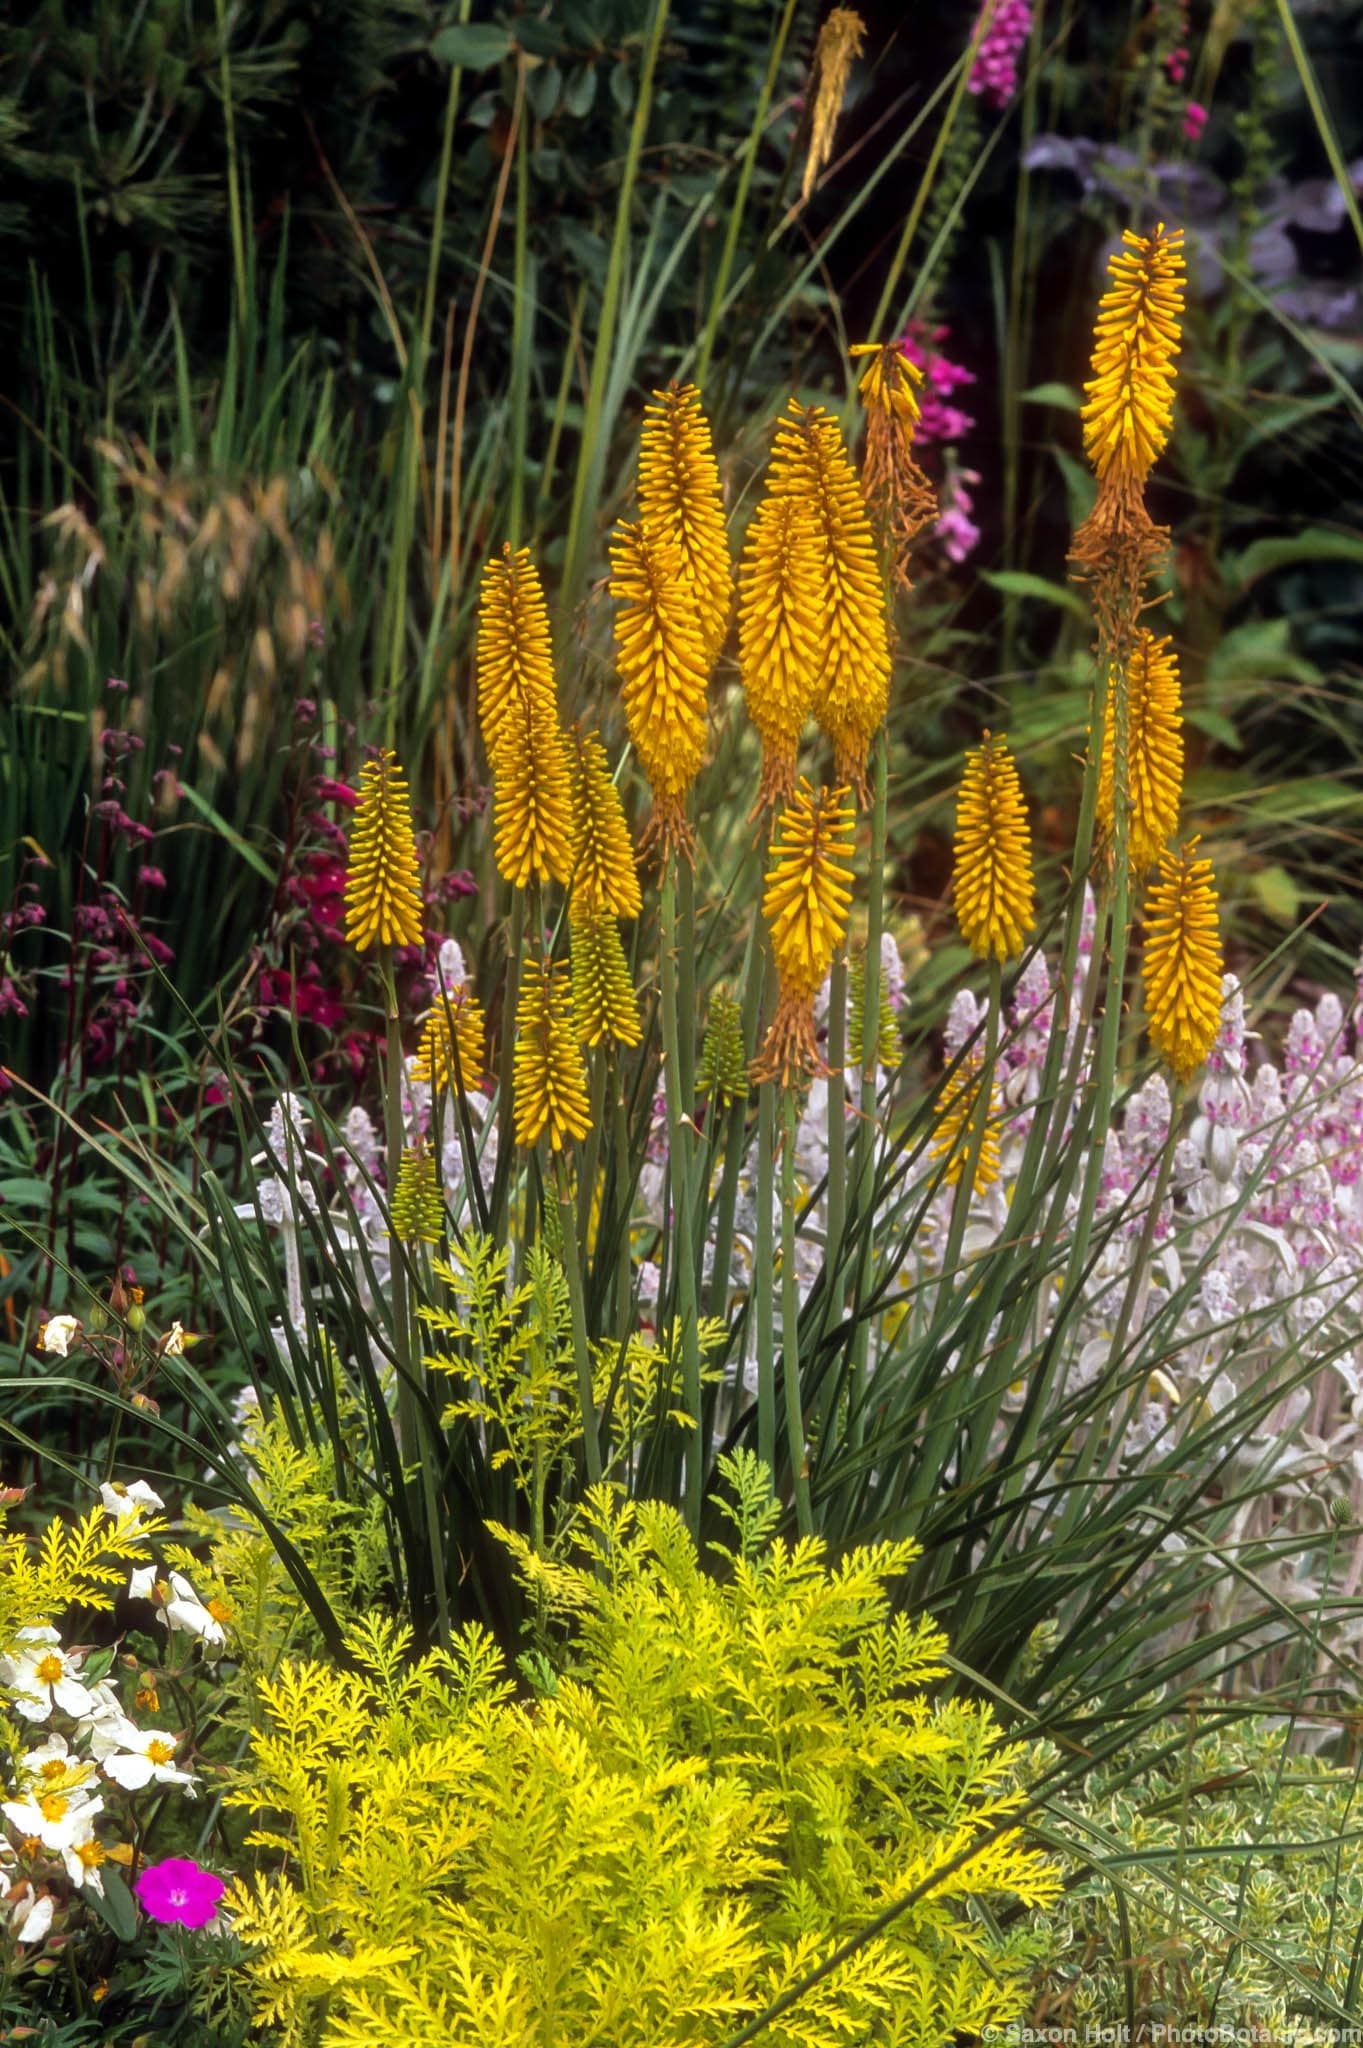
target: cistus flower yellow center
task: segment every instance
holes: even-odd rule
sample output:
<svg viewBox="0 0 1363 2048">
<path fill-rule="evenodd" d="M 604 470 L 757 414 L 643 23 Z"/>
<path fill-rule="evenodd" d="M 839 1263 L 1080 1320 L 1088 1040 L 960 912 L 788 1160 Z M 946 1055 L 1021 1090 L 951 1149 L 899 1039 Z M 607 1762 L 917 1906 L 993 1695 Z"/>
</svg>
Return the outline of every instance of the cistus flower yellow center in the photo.
<svg viewBox="0 0 1363 2048">
<path fill-rule="evenodd" d="M 1210 861 L 1195 856 L 1199 840 L 1195 837 L 1181 850 L 1160 856 L 1158 880 L 1152 885 L 1147 902 L 1142 972 L 1151 1043 L 1177 1076 L 1186 1082 L 1203 1062 L 1215 1041 L 1221 1017 L 1223 959 L 1219 931 L 1218 902 Z"/>
<path fill-rule="evenodd" d="M 835 775 L 864 794 L 869 741 L 886 716 L 891 672 L 885 594 L 866 503 L 836 420 L 819 408 L 805 408 L 793 399 L 776 431 L 771 468 L 772 495 L 793 498 L 809 510 L 821 559 L 821 574 L 816 593 L 816 618 L 821 657 L 813 710 L 835 746 Z"/>
<path fill-rule="evenodd" d="M 1141 628 L 1126 673 L 1126 745 L 1128 802 L 1128 860 L 1132 869 L 1142 873 L 1155 863 L 1177 827 L 1182 790 L 1183 744 L 1179 669 L 1170 637 L 1158 638 Z M 1111 691 L 1104 731 L 1097 797 L 1097 816 L 1101 829 L 1113 833 L 1117 712 Z"/>
<path fill-rule="evenodd" d="M 420 945 L 423 939 L 419 869 L 406 780 L 391 750 L 384 748 L 377 759 L 367 762 L 361 772 L 358 801 L 350 842 L 345 891 L 346 937 L 362 953 L 378 945 Z"/>
<path fill-rule="evenodd" d="M 572 1023 L 569 994 L 562 968 L 548 963 L 528 963 L 519 1002 L 514 1060 L 514 1116 L 516 1143 L 530 1149 L 546 1136 L 552 1151 L 564 1150 L 571 1142 L 585 1138 L 591 1127 L 585 1068 Z"/>
<path fill-rule="evenodd" d="M 629 734 L 654 796 L 653 828 L 667 849 L 689 852 L 691 837 L 685 814 L 686 801 L 705 754 L 708 666 L 703 628 L 677 542 L 647 537 L 639 525 L 621 524 L 611 544 L 610 594 L 617 602 L 616 659 L 623 686 L 623 701 Z"/>
<path fill-rule="evenodd" d="M 821 1071 L 814 1030 L 814 1000 L 845 937 L 853 886 L 854 816 L 848 788 L 814 790 L 803 777 L 792 799 L 781 811 L 773 838 L 763 905 L 778 973 L 779 1005 L 755 1068 L 759 1078 L 780 1078 L 788 1086 L 796 1074 Z"/>
<path fill-rule="evenodd" d="M 953 888 L 956 916 L 963 937 L 975 956 L 1005 961 L 1020 953 L 1034 920 L 1034 887 L 1030 832 L 1019 778 L 1004 738 L 985 732 L 981 744 L 968 752 L 957 803 Z"/>
<path fill-rule="evenodd" d="M 1091 379 L 1084 385 L 1088 400 L 1082 408 L 1085 448 L 1099 480 L 1111 479 L 1139 487 L 1167 443 L 1172 428 L 1173 362 L 1180 350 L 1180 322 L 1183 309 L 1183 231 L 1168 232 L 1161 222 L 1148 238 L 1124 230 L 1123 249 L 1109 258 L 1109 285 L 1103 296 L 1096 324 Z"/>
<path fill-rule="evenodd" d="M 570 812 L 567 762 L 558 717 L 546 606 L 536 568 L 526 548 L 514 554 L 508 547 L 485 566 L 480 597 L 478 636 L 478 691 L 479 719 L 494 781 L 494 849 L 499 873 L 514 887 L 567 878 L 570 856 Z"/>
<path fill-rule="evenodd" d="M 759 807 L 791 795 L 797 779 L 799 741 L 812 711 L 823 659 L 819 602 L 823 572 L 822 553 L 810 505 L 796 496 L 768 496 L 761 502 L 749 526 L 740 566 L 739 657 L 748 713 L 762 741 L 763 759 Z"/>
<path fill-rule="evenodd" d="M 728 548 L 720 483 L 710 430 L 696 386 L 687 385 L 654 392 L 645 412 L 639 455 L 638 490 L 641 530 L 650 544 L 675 545 L 684 577 L 690 588 L 702 631 L 707 671 L 712 666 L 726 635 L 733 599 L 733 573 Z"/>
</svg>

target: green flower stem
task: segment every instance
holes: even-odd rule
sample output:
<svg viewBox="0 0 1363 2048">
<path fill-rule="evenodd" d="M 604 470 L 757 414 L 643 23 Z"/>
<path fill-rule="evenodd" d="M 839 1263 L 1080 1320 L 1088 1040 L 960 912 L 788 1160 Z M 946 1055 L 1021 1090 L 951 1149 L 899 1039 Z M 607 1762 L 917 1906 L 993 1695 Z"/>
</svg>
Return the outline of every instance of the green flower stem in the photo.
<svg viewBox="0 0 1363 2048">
<path fill-rule="evenodd" d="M 863 1001 L 862 1051 L 860 1087 L 860 1123 L 855 1146 L 857 1169 L 857 1269 L 854 1296 L 858 1308 L 869 1290 L 871 1259 L 874 1247 L 874 1188 L 877 1117 L 876 1089 L 881 975 L 881 939 L 884 926 L 884 878 L 887 838 L 888 775 L 888 740 L 883 726 L 872 742 L 873 789 L 867 895 L 867 932 Z M 850 1428 L 853 1441 L 859 1443 L 863 1435 L 870 1338 L 870 1319 L 858 1313 L 853 1327 L 850 1382 Z"/>
<path fill-rule="evenodd" d="M 618 1343 L 624 1342 L 632 1330 L 634 1289 L 633 1259 L 628 1212 L 622 1218 L 616 1275 L 616 1295 L 614 1340 Z M 617 1067 L 612 1088 L 612 1126 L 614 1155 L 618 1186 L 624 1189 L 628 1183 L 627 1165 L 630 1155 L 627 1111 L 621 1076 Z"/>
<path fill-rule="evenodd" d="M 686 1112 L 680 1049 L 678 969 L 677 857 L 667 861 L 661 888 L 661 1021 L 669 1137 L 669 1157 L 674 1215 L 670 1241 L 676 1280 L 676 1296 L 680 1326 L 684 1405 L 693 1422 L 685 1443 L 685 1510 L 693 1536 L 699 1531 L 703 1481 L 702 1411 L 698 1305 L 697 1249 L 694 1229 L 692 1161 L 694 1128 Z"/>
<path fill-rule="evenodd" d="M 675 862 L 677 890 L 678 955 L 677 962 L 679 1070 L 682 1096 L 688 1115 L 693 1111 L 695 1099 L 696 935 L 694 870 L 691 860 L 679 859 Z"/>
<path fill-rule="evenodd" d="M 798 1528 L 802 1535 L 812 1534 L 812 1518 L 806 1460 L 805 1432 L 801 1406 L 799 1346 L 799 1322 L 800 1308 L 796 1259 L 796 1219 L 798 1202 L 795 1171 L 795 1160 L 799 1113 L 798 1097 L 792 1088 L 782 1089 L 781 1218 L 782 1244 L 782 1273 L 781 1280 L 783 1375 L 785 1421 Z"/>
<path fill-rule="evenodd" d="M 841 1280 L 840 1263 L 846 1220 L 847 1155 L 845 1101 L 846 1093 L 848 967 L 844 946 L 831 966 L 828 1033 L 828 1155 L 825 1239 L 825 1277 L 830 1296 L 829 1315 L 836 1322 L 845 1290 Z"/>
<path fill-rule="evenodd" d="M 979 1170 L 992 1107 L 994 1077 L 997 1065 L 1002 1003 L 1002 967 L 998 959 L 991 959 L 985 1025 L 985 1050 L 976 1075 L 976 1094 L 972 1107 L 967 1156 L 954 1195 L 942 1267 L 940 1300 L 947 1305 L 951 1302 L 970 1206 L 976 1190 Z"/>
<path fill-rule="evenodd" d="M 598 1415 L 596 1411 L 591 1358 L 577 1239 L 577 1211 L 566 1161 L 560 1151 L 553 1156 L 553 1170 L 558 1203 L 563 1265 L 569 1294 L 574 1356 L 577 1375 L 583 1432 L 586 1473 L 589 1483 L 596 1484 L 603 1474 Z"/>
<path fill-rule="evenodd" d="M 607 1044 L 587 1049 L 586 1055 L 590 1068 L 590 1129 L 583 1151 L 583 1160 L 578 1192 L 576 1228 L 579 1258 L 585 1262 L 588 1251 L 591 1216 L 598 1174 L 601 1140 L 604 1122 L 607 1086 L 612 1059 L 611 1049 Z"/>
<path fill-rule="evenodd" d="M 745 1093 L 731 1104 L 727 1113 L 724 1157 L 713 1240 L 714 1256 L 706 1297 L 706 1313 L 716 1318 L 726 1315 L 737 1199 L 746 1146 L 748 1101 Z M 754 916 L 750 924 L 743 971 L 742 1035 L 746 1059 L 751 1061 L 755 1049 L 764 975 L 761 950 L 762 920 Z"/>
<path fill-rule="evenodd" d="M 525 908 L 523 891 L 514 889 L 508 935 L 507 967 L 503 995 L 498 1072 L 498 1159 L 500 1163 L 511 1159 L 514 1146 L 514 1062 L 521 954 L 524 938 Z M 502 1219 L 492 1217 L 494 1233 Z M 499 1181 L 505 1175 L 499 1170 Z"/>
<path fill-rule="evenodd" d="M 424 1455 L 423 1430 L 417 1387 L 419 1364 L 414 1351 L 405 1248 L 394 1238 L 391 1245 L 390 1282 L 393 1340 L 397 1375 L 396 1390 L 398 1433 L 406 1486 L 418 1485 L 426 1527 L 434 1599 L 442 1645 L 449 1642 L 445 1552 L 432 1459 Z M 401 1094 L 403 1074 L 399 1011 L 390 949 L 384 948 L 381 968 L 386 1004 L 385 1059 L 385 1101 L 387 1193 L 390 1206 L 397 1186 L 403 1147 Z"/>
</svg>

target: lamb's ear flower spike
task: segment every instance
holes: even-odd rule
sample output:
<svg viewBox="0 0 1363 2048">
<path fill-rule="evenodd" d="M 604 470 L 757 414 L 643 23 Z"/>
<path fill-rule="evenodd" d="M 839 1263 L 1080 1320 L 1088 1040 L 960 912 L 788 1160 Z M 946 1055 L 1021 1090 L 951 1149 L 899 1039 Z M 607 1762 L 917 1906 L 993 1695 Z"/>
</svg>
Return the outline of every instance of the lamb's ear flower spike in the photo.
<svg viewBox="0 0 1363 2048">
<path fill-rule="evenodd" d="M 729 554 L 718 468 L 710 430 L 697 388 L 691 384 L 655 391 L 644 415 L 639 455 L 638 490 L 641 529 L 649 543 L 676 544 L 683 574 L 690 587 L 700 623 L 708 672 L 719 652 L 727 632 L 733 598 L 733 572 Z"/>
<path fill-rule="evenodd" d="M 820 408 L 805 408 L 792 399 L 776 431 L 770 474 L 772 495 L 794 498 L 810 510 L 822 559 L 822 571 L 816 597 L 821 660 L 813 711 L 834 743 L 836 779 L 851 783 L 865 800 L 868 745 L 887 713 L 891 669 L 885 595 L 871 524 L 859 481 L 836 420 Z"/>
<path fill-rule="evenodd" d="M 640 526 L 621 523 L 612 539 L 610 589 L 619 606 L 616 621 L 616 654 L 628 731 L 652 790 L 654 809 L 648 836 L 661 838 L 664 851 L 690 855 L 693 837 L 685 813 L 687 797 L 705 756 L 708 670 L 703 629 L 677 543 L 647 537 Z"/>
<path fill-rule="evenodd" d="M 573 837 L 571 892 L 573 913 L 586 917 L 609 915 L 629 919 L 639 916 L 642 902 L 634 850 L 619 791 L 611 775 L 605 749 L 597 733 L 578 729 L 574 732 L 569 756 Z"/>
<path fill-rule="evenodd" d="M 957 803 L 953 889 L 957 921 L 968 946 L 977 957 L 1004 962 L 1021 952 L 1036 915 L 1030 831 L 1019 777 L 1004 738 L 985 732 L 980 745 L 968 751 Z"/>
<path fill-rule="evenodd" d="M 567 878 L 570 853 L 570 811 L 567 762 L 558 717 L 546 606 L 538 574 L 527 548 L 513 554 L 508 546 L 485 566 L 480 596 L 477 649 L 479 721 L 494 781 L 494 850 L 499 873 L 514 887 Z"/>
<path fill-rule="evenodd" d="M 588 1135 L 591 1121 L 585 1067 L 572 1023 L 569 992 L 562 967 L 543 961 L 527 965 L 519 1002 L 514 1059 L 514 1114 L 516 1143 L 530 1149 L 544 1136 L 557 1152 Z"/>
<path fill-rule="evenodd" d="M 853 881 L 854 815 L 848 788 L 814 790 L 803 777 L 793 797 L 780 813 L 773 836 L 763 904 L 778 973 L 779 1003 L 753 1070 L 756 1080 L 778 1079 L 788 1087 L 800 1076 L 822 1072 L 815 1036 L 814 1001 L 846 935 Z"/>
<path fill-rule="evenodd" d="M 1210 861 L 1195 855 L 1200 840 L 1194 836 L 1182 850 L 1161 854 L 1158 879 L 1151 888 L 1147 902 L 1142 972 L 1151 1042 L 1175 1074 L 1185 1082 L 1198 1069 L 1215 1043 L 1221 1018 L 1223 960 L 1219 931 L 1218 900 Z"/>
<path fill-rule="evenodd" d="M 584 1045 L 594 1046 L 607 1040 L 627 1047 L 640 1043 L 643 1025 L 615 917 L 608 914 L 570 917 L 570 939 L 573 1017 L 577 1035 Z"/>
<path fill-rule="evenodd" d="M 859 15 L 850 8 L 836 7 L 829 13 L 819 33 L 813 69 L 818 76 L 811 121 L 811 135 L 801 188 L 801 201 L 807 203 L 822 167 L 831 159 L 834 133 L 841 110 L 852 66 L 862 47 L 866 27 Z"/>
<path fill-rule="evenodd" d="M 350 838 L 345 890 L 346 939 L 361 953 L 379 945 L 420 945 L 423 939 L 419 869 L 406 780 L 391 750 L 384 747 L 377 759 L 368 761 L 361 771 L 359 797 Z"/>
<path fill-rule="evenodd" d="M 484 1010 L 467 984 L 445 991 L 437 990 L 433 1006 L 427 1018 L 412 1062 L 411 1078 L 441 1091 L 466 1093 L 480 1087 L 486 1076 L 487 1025 Z"/>
<path fill-rule="evenodd" d="M 801 497 L 769 495 L 760 503 L 747 532 L 740 567 L 739 658 L 748 714 L 762 741 L 763 755 L 759 808 L 788 798 L 796 787 L 799 740 L 811 715 L 822 662 L 819 595 L 824 574 L 812 507 Z"/>
<path fill-rule="evenodd" d="M 1131 868 L 1141 874 L 1154 865 L 1178 826 L 1183 774 L 1183 744 L 1179 668 L 1170 637 L 1159 638 L 1141 628 L 1127 668 L 1127 774 L 1129 793 L 1128 855 Z M 1097 819 L 1101 829 L 1111 835 L 1114 826 L 1115 718 L 1110 715 L 1105 723 L 1097 796 Z"/>
</svg>

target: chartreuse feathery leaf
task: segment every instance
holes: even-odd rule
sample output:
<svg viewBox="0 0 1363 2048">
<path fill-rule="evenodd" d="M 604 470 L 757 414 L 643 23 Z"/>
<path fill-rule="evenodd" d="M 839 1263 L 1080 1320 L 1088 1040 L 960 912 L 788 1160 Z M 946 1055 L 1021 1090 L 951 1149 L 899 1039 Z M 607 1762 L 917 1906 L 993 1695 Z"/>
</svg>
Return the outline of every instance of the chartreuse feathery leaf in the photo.
<svg viewBox="0 0 1363 2048">
<path fill-rule="evenodd" d="M 776 2048 L 876 2039 L 933 2048 L 1004 2027 L 1023 2013 L 1040 1940 L 1010 1907 L 1048 1907 L 1058 1896 L 1057 1872 L 1018 1833 L 1020 1746 L 1006 1744 L 987 1705 L 937 1692 L 947 1644 L 931 1620 L 892 1611 L 889 1589 L 916 1554 L 912 1542 L 879 1542 L 832 1562 L 818 1539 L 776 1540 L 770 1481 L 751 1455 L 720 1462 L 736 1495 L 737 1544 L 707 1570 L 678 1511 L 598 1485 L 584 1497 L 572 1546 L 541 1562 L 537 1585 L 569 1630 L 557 1671 L 539 1661 L 540 1697 L 517 1699 L 490 1638 L 474 1626 L 417 1660 L 388 1621 L 350 1629 L 351 1670 L 293 1660 L 258 1684 L 250 1753 L 229 1795 L 274 1867 L 231 1888 L 226 1904 L 249 1958 L 259 2021 L 284 2048 L 371 2048 L 375 2041 L 519 2048 L 592 2040 L 633 2048 L 722 2041 L 896 1896 L 924 1884 L 924 1896 L 768 2029 Z"/>
</svg>

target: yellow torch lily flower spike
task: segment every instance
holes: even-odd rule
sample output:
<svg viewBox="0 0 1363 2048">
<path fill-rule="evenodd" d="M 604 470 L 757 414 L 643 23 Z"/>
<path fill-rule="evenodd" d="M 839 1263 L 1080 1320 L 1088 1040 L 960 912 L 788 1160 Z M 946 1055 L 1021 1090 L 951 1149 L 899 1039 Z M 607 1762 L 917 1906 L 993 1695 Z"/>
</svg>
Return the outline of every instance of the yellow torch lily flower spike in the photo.
<svg viewBox="0 0 1363 2048">
<path fill-rule="evenodd" d="M 1179 671 L 1170 636 L 1159 638 L 1141 628 L 1126 671 L 1127 779 L 1129 793 L 1128 856 L 1131 869 L 1141 873 L 1153 866 L 1177 828 L 1182 790 L 1184 752 Z M 1097 795 L 1097 817 L 1100 828 L 1110 835 L 1114 829 L 1115 745 L 1116 719 L 1110 695 L 1104 734 Z"/>
<path fill-rule="evenodd" d="M 552 1150 L 559 1151 L 589 1135 L 590 1119 L 586 1072 L 572 1022 L 569 991 L 562 967 L 546 962 L 528 962 L 519 1001 L 514 1059 L 514 1120 L 516 1143 L 531 1149 L 545 1136 Z"/>
<path fill-rule="evenodd" d="M 1150 237 L 1124 232 L 1124 248 L 1109 260 L 1109 284 L 1100 304 L 1083 416 L 1085 447 L 1098 479 L 1096 504 L 1075 535 L 1070 559 L 1077 579 L 1090 583 L 1101 632 L 1121 660 L 1127 660 L 1144 581 L 1168 548 L 1168 530 L 1153 522 L 1144 504 L 1144 482 L 1171 433 L 1175 362 L 1180 346 L 1184 261 L 1181 230 L 1168 231 L 1161 222 Z"/>
<path fill-rule="evenodd" d="M 740 566 L 739 659 L 748 712 L 762 742 L 763 756 L 759 808 L 792 795 L 797 778 L 799 741 L 811 714 L 822 663 L 819 599 L 823 574 L 822 555 L 811 506 L 797 496 L 768 496 L 760 503 L 748 529 Z"/>
<path fill-rule="evenodd" d="M 885 597 L 870 520 L 859 482 L 836 420 L 821 408 L 805 408 L 793 399 L 776 432 L 771 468 L 771 490 L 777 497 L 793 497 L 810 511 L 823 561 L 817 594 L 817 613 L 822 659 L 815 695 L 814 712 L 834 743 L 836 778 L 853 784 L 865 800 L 868 744 L 887 713 L 891 667 Z"/>
<path fill-rule="evenodd" d="M 484 1010 L 466 983 L 445 992 L 438 991 L 424 1026 L 411 1067 L 411 1079 L 430 1085 L 436 1092 L 467 1092 L 479 1088 L 487 1075 L 486 1047 L 487 1030 Z"/>
<path fill-rule="evenodd" d="M 831 159 L 834 133 L 842 107 L 852 66 L 862 47 L 866 27 L 860 16 L 850 8 L 836 7 L 828 14 L 819 34 L 813 68 L 818 81 L 814 97 L 809 148 L 802 181 L 801 200 L 807 203 L 822 167 Z"/>
<path fill-rule="evenodd" d="M 616 661 L 623 685 L 623 701 L 629 733 L 653 793 L 654 813 L 649 832 L 661 837 L 665 850 L 690 854 L 692 837 L 685 813 L 688 794 L 705 756 L 708 668 L 704 634 L 680 548 L 675 541 L 647 538 L 641 526 L 621 524 L 612 540 L 610 589 L 619 606 L 616 622 Z"/>
<path fill-rule="evenodd" d="M 1006 961 L 1021 952 L 1036 915 L 1030 831 L 1019 776 L 1004 739 L 985 732 L 981 744 L 968 752 L 957 803 L 953 892 L 958 923 L 966 943 L 977 957 Z"/>
<path fill-rule="evenodd" d="M 605 1041 L 624 1046 L 638 1045 L 642 1036 L 642 1023 L 616 919 L 611 915 L 570 916 L 570 940 L 573 1020 L 580 1042 L 592 1047 Z"/>
<path fill-rule="evenodd" d="M 1182 850 L 1161 854 L 1158 879 L 1151 887 L 1146 908 L 1146 928 L 1142 965 L 1144 992 L 1152 1044 L 1179 1079 L 1187 1081 L 1202 1063 L 1215 1040 L 1220 1023 L 1223 963 L 1219 931 L 1218 902 L 1210 861 L 1195 856 L 1199 841 L 1195 836 Z"/>
<path fill-rule="evenodd" d="M 346 938 L 362 954 L 377 945 L 421 945 L 423 936 L 419 869 L 406 779 L 391 750 L 384 748 L 376 759 L 366 762 L 361 772 L 358 803 L 350 840 L 344 899 Z"/>
<path fill-rule="evenodd" d="M 441 1238 L 445 1216 L 444 1198 L 434 1160 L 427 1151 L 408 1149 L 403 1150 L 399 1163 L 397 1179 L 390 1206 L 390 1236 L 399 1242 L 436 1244 Z"/>
<path fill-rule="evenodd" d="M 570 812 L 567 762 L 558 717 L 547 612 L 539 577 L 527 548 L 513 554 L 509 546 L 485 566 L 480 597 L 477 643 L 479 720 L 494 782 L 494 849 L 499 873 L 514 887 L 567 878 L 570 843 Z"/>
<path fill-rule="evenodd" d="M 980 1057 L 966 1054 L 944 1084 L 930 1157 L 947 1161 L 944 1182 L 953 1188 L 959 1183 L 969 1160 L 972 1130 L 982 1084 Z M 1000 1172 L 1000 1153 L 997 1117 L 999 1106 L 997 1086 L 991 1088 L 989 1112 L 982 1139 L 972 1192 L 983 1190 L 997 1182 Z"/>
<path fill-rule="evenodd" d="M 846 936 L 853 881 L 854 815 L 848 788 L 814 790 L 803 777 L 791 801 L 782 809 L 775 828 L 763 902 L 778 974 L 779 1004 L 754 1068 L 755 1079 L 779 1079 L 789 1087 L 798 1076 L 822 1072 L 815 1036 L 815 999 Z"/>
<path fill-rule="evenodd" d="M 718 468 L 710 430 L 696 386 L 690 384 L 654 392 L 644 416 L 639 457 L 638 490 L 641 529 L 648 543 L 675 544 L 701 626 L 708 673 L 726 637 L 733 599 L 733 572 L 729 554 Z"/>
<path fill-rule="evenodd" d="M 569 760 L 572 812 L 571 898 L 574 915 L 633 918 L 641 914 L 641 895 L 634 850 L 618 789 L 611 775 L 605 749 L 597 733 L 575 730 Z"/>
</svg>

